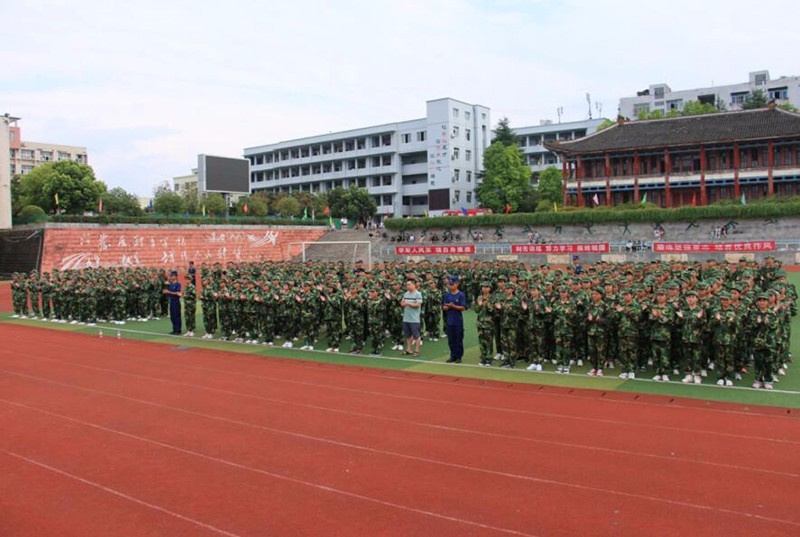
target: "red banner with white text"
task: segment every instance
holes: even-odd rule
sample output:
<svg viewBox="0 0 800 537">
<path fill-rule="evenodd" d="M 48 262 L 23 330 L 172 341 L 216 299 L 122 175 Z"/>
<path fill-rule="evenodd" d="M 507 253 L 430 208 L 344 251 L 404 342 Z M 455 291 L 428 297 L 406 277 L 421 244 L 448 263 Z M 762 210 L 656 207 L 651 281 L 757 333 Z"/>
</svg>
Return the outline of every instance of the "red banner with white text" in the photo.
<svg viewBox="0 0 800 537">
<path fill-rule="evenodd" d="M 609 253 L 609 243 L 587 243 L 585 244 L 513 244 L 511 248 L 512 254 L 549 254 L 572 253 Z"/>
<path fill-rule="evenodd" d="M 471 255 L 475 253 L 475 245 L 445 245 L 441 246 L 427 245 L 415 245 L 413 246 L 395 246 L 395 255 Z"/>
<path fill-rule="evenodd" d="M 695 252 L 710 253 L 718 252 L 722 253 L 743 252 L 763 252 L 775 250 L 775 241 L 749 241 L 747 242 L 703 243 L 673 242 L 653 242 L 653 251 L 661 253 L 691 253 Z"/>
</svg>

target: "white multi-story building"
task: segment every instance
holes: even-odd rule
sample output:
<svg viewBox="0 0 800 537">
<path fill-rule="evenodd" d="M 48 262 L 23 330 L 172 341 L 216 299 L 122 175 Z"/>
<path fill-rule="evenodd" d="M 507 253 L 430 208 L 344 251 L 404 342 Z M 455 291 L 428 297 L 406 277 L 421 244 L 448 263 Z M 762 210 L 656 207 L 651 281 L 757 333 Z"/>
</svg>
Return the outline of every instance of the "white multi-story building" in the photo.
<svg viewBox="0 0 800 537">
<path fill-rule="evenodd" d="M 251 191 L 288 192 L 302 191 L 321 193 L 340 187 L 365 187 L 378 204 L 377 218 L 419 216 L 427 212 L 434 215 L 448 209 L 472 208 L 477 206 L 476 187 L 484 151 L 490 142 L 490 108 L 447 98 L 426 102 L 426 118 L 379 125 L 247 148 L 243 157 L 250 159 Z"/>
<path fill-rule="evenodd" d="M 174 177 L 172 178 L 174 191 L 178 193 L 184 193 L 191 192 L 197 195 L 198 191 L 198 168 L 192 168 L 191 173 L 187 175 Z"/>
<path fill-rule="evenodd" d="M 523 127 L 512 129 L 518 138 L 518 142 L 524 154 L 525 162 L 535 174 L 551 166 L 561 167 L 560 157 L 550 151 L 544 146 L 544 142 L 567 141 L 575 140 L 596 132 L 599 125 L 603 123 L 606 119 L 589 119 L 588 120 L 560 123 L 554 123 L 550 120 L 542 120 L 538 126 Z"/>
<path fill-rule="evenodd" d="M 682 110 L 686 102 L 695 101 L 719 106 L 729 110 L 741 110 L 744 102 L 757 90 L 761 90 L 768 100 L 774 100 L 777 104 L 788 103 L 800 106 L 800 76 L 786 76 L 775 79 L 771 79 L 768 71 L 757 71 L 749 73 L 749 81 L 736 84 L 674 91 L 665 83 L 649 85 L 648 89 L 638 92 L 637 96 L 621 98 L 619 104 L 619 114 L 634 121 L 641 112 L 649 113 L 657 109 L 666 114 L 673 110 Z"/>
</svg>

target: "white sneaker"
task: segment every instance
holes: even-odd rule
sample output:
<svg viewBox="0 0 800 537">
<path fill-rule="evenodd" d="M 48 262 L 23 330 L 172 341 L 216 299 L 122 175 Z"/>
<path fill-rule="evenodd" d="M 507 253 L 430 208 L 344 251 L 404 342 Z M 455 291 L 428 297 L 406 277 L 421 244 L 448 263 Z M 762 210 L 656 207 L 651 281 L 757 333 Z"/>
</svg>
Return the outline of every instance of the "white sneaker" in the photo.
<svg viewBox="0 0 800 537">
<path fill-rule="evenodd" d="M 763 388 L 763 384 L 759 381 L 755 381 L 752 385 L 752 388 L 755 389 L 759 389 Z"/>
<path fill-rule="evenodd" d="M 330 347 L 328 348 L 327 348 L 325 352 L 331 352 L 334 350 L 332 349 L 334 348 Z"/>
<path fill-rule="evenodd" d="M 773 390 L 773 384 L 771 383 L 766 382 L 763 384 L 763 388 L 767 390 Z"/>
<path fill-rule="evenodd" d="M 597 376 L 598 372 L 598 370 L 597 369 L 593 369 L 586 374 L 589 376 Z"/>
<path fill-rule="evenodd" d="M 677 369 L 673 369 L 673 373 L 671 374 L 675 375 L 679 375 L 680 371 Z"/>
<path fill-rule="evenodd" d="M 600 369 L 596 371 L 596 376 L 601 377 L 605 376 L 604 375 L 603 371 L 604 370 Z"/>
<path fill-rule="evenodd" d="M 583 365 L 583 361 L 582 359 L 578 359 L 577 361 L 577 365 L 578 367 L 582 367 Z"/>
<path fill-rule="evenodd" d="M 494 361 L 499 361 L 502 357 L 503 356 L 499 353 L 497 353 L 493 358 Z"/>
<path fill-rule="evenodd" d="M 339 353 L 339 348 L 334 348 L 333 351 L 335 353 Z"/>
<path fill-rule="evenodd" d="M 536 364 L 537 366 L 536 371 L 540 371 L 539 372 L 543 371 L 543 367 L 542 364 Z"/>
<path fill-rule="evenodd" d="M 537 371 L 536 364 L 530 364 L 527 368 L 526 366 L 526 370 L 533 371 Z"/>
<path fill-rule="evenodd" d="M 650 366 L 654 365 L 653 364 L 653 362 L 652 358 L 649 358 L 647 361 L 647 365 Z"/>
<path fill-rule="evenodd" d="M 634 379 L 636 378 L 635 371 L 634 373 L 633 371 L 628 373 L 628 379 Z"/>
<path fill-rule="evenodd" d="M 611 370 L 615 369 L 615 363 L 614 361 L 610 361 L 608 365 L 608 369 L 612 369 Z"/>
<path fill-rule="evenodd" d="M 670 380 L 669 376 L 667 375 L 662 375 L 661 377 L 661 381 L 664 382 L 669 382 Z"/>
<path fill-rule="evenodd" d="M 710 362 L 708 365 L 708 369 L 710 370 L 714 370 L 715 369 L 715 365 L 714 362 Z"/>
<path fill-rule="evenodd" d="M 779 368 L 778 370 L 778 374 L 782 376 L 785 376 L 786 372 L 784 368 Z"/>
<path fill-rule="evenodd" d="M 707 370 L 703 369 L 704 370 L 701 370 L 700 376 L 704 378 L 707 377 Z"/>
<path fill-rule="evenodd" d="M 660 375 L 655 375 L 652 380 L 658 382 L 660 382 L 662 380 L 662 376 Z"/>
<path fill-rule="evenodd" d="M 18 318 L 21 317 L 17 314 L 14 314 L 10 317 L 14 318 Z"/>
<path fill-rule="evenodd" d="M 693 383 L 693 379 L 694 381 L 693 375 L 689 374 L 687 374 L 682 380 L 681 382 L 686 384 L 691 383 Z"/>
<path fill-rule="evenodd" d="M 725 386 L 725 380 L 723 379 L 719 379 L 716 384 L 719 386 Z"/>
<path fill-rule="evenodd" d="M 694 384 L 700 384 L 702 383 L 702 379 L 700 375 L 695 375 L 694 374 L 693 379 Z"/>
<path fill-rule="evenodd" d="M 286 348 L 293 348 L 293 344 L 292 341 L 287 341 L 285 345 Z"/>
<path fill-rule="evenodd" d="M 726 380 L 725 382 L 725 386 L 727 387 L 731 387 L 733 386 L 733 382 L 730 380 Z"/>
<path fill-rule="evenodd" d="M 735 380 L 739 381 L 742 380 L 742 376 L 741 373 L 737 373 L 739 372 L 735 373 Z"/>
<path fill-rule="evenodd" d="M 626 380 L 628 379 L 628 373 L 624 372 L 619 375 L 620 380 L 621 379 Z"/>
</svg>

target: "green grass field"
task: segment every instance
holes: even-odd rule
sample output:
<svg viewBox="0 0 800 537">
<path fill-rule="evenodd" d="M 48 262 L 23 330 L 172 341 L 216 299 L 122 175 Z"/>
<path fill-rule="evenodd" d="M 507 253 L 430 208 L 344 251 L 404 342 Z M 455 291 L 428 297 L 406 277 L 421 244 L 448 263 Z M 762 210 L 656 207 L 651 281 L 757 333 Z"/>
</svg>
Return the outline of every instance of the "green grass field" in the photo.
<svg viewBox="0 0 800 537">
<path fill-rule="evenodd" d="M 524 363 L 514 370 L 503 370 L 498 367 L 486 368 L 478 366 L 478 349 L 474 313 L 467 310 L 465 314 L 465 352 L 464 363 L 457 365 L 444 363 L 449 355 L 446 340 L 424 342 L 419 359 L 410 359 L 401 355 L 399 351 L 385 351 L 381 357 L 345 354 L 349 348 L 348 341 L 343 344 L 343 353 L 327 353 L 323 350 L 305 351 L 260 345 L 252 345 L 167 335 L 172 327 L 167 319 L 145 322 L 130 322 L 123 326 L 107 324 L 91 327 L 11 318 L 9 313 L 0 315 L 0 321 L 17 323 L 85 333 L 97 336 L 102 329 L 103 337 L 121 337 L 185 347 L 204 348 L 244 353 L 260 356 L 271 356 L 350 365 L 383 368 L 491 380 L 650 394 L 655 394 L 721 401 L 800 408 L 800 363 L 793 365 L 786 376 L 782 376 L 772 392 L 750 389 L 754 377 L 751 370 L 735 388 L 722 388 L 715 385 L 710 376 L 706 385 L 685 385 L 679 382 L 681 376 L 673 376 L 673 382 L 659 383 L 650 381 L 654 373 L 649 371 L 636 380 L 622 380 L 616 377 L 617 370 L 609 370 L 604 378 L 587 377 L 588 367 L 574 367 L 569 375 L 556 374 L 552 365 L 545 365 L 545 372 L 531 372 L 524 370 Z M 800 315 L 793 320 L 792 354 L 800 357 Z M 800 288 L 800 273 L 790 273 L 790 279 Z M 325 341 L 316 344 L 317 349 L 325 349 Z M 284 341 L 278 340 L 275 344 L 280 345 Z M 198 318 L 198 327 L 202 326 Z"/>
</svg>

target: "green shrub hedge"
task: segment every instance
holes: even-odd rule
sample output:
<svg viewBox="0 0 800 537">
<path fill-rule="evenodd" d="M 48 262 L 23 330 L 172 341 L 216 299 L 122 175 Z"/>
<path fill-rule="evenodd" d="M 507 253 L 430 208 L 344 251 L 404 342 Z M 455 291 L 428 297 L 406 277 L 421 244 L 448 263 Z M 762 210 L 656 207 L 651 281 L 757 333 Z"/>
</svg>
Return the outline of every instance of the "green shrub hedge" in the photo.
<svg viewBox="0 0 800 537">
<path fill-rule="evenodd" d="M 47 221 L 48 217 L 44 210 L 40 207 L 36 205 L 27 205 L 21 209 L 14 219 L 18 224 L 29 224 Z"/>
<path fill-rule="evenodd" d="M 558 212 L 544 212 L 484 215 L 472 217 L 457 216 L 401 219 L 394 218 L 385 220 L 385 228 L 394 231 L 404 231 L 414 229 L 450 229 L 457 228 L 506 226 L 579 225 L 607 223 L 635 223 L 639 222 L 659 223 L 708 219 L 733 219 L 774 218 L 800 216 L 800 200 L 794 198 L 788 201 L 781 200 L 753 203 L 746 205 L 714 205 L 698 207 L 687 206 L 673 209 L 663 209 L 645 205 L 640 209 L 632 207 L 625 209 L 597 209 L 563 210 L 559 207 Z"/>
<path fill-rule="evenodd" d="M 327 226 L 329 222 L 321 219 L 311 220 L 277 218 L 261 217 L 263 218 L 249 217 L 214 218 L 195 216 L 186 217 L 182 216 L 150 215 L 139 217 L 108 215 L 89 216 L 73 215 L 59 215 L 49 217 L 49 222 L 60 223 L 120 224 L 153 224 L 206 225 L 276 225 L 299 226 Z"/>
</svg>

